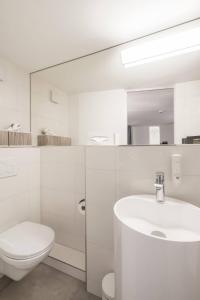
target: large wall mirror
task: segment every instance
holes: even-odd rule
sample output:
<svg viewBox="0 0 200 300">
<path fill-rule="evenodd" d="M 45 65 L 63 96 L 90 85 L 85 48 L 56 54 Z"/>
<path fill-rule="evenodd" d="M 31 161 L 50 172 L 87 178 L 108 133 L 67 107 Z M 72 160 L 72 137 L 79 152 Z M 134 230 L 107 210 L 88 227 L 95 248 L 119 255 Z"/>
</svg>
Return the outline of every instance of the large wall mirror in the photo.
<svg viewBox="0 0 200 300">
<path fill-rule="evenodd" d="M 200 48 L 197 44 L 197 34 L 199 34 L 200 22 L 196 21 L 164 31 L 115 47 L 84 57 L 36 72 L 31 74 L 31 123 L 34 136 L 43 135 L 52 135 L 66 137 L 70 137 L 73 145 L 106 145 L 131 144 L 135 145 L 196 143 L 200 143 Z"/>
</svg>

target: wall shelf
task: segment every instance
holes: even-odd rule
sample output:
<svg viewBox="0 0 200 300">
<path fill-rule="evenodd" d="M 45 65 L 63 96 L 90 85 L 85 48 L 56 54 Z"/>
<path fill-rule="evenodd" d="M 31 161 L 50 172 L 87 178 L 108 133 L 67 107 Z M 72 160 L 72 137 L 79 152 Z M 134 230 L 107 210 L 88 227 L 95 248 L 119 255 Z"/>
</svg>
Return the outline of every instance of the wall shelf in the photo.
<svg viewBox="0 0 200 300">
<path fill-rule="evenodd" d="M 8 132 L 6 131 L 0 131 L 0 146 L 8 146 Z"/>
<path fill-rule="evenodd" d="M 8 145 L 11 146 L 28 146 L 32 145 L 32 137 L 31 133 L 15 132 L 8 132 Z"/>
<path fill-rule="evenodd" d="M 71 144 L 71 138 L 67 137 L 58 136 L 48 135 L 39 135 L 38 138 L 38 146 L 70 146 Z"/>
</svg>

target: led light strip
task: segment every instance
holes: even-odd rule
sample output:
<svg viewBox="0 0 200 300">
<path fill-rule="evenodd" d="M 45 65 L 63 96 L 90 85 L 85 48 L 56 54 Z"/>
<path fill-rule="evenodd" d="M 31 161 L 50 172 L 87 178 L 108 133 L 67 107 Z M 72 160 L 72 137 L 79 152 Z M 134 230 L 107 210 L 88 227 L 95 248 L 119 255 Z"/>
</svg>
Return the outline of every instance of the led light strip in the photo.
<svg viewBox="0 0 200 300">
<path fill-rule="evenodd" d="M 171 30 L 165 32 L 165 36 L 161 36 L 156 34 L 151 36 L 151 38 L 145 38 L 134 42 L 132 47 L 128 48 L 129 49 L 122 50 L 121 54 L 122 62 L 125 67 L 130 67 L 152 62 L 153 61 L 159 60 L 192 52 L 200 50 L 200 24 L 198 27 L 185 30 L 182 29 L 180 32 L 173 33 L 169 31 Z"/>
</svg>

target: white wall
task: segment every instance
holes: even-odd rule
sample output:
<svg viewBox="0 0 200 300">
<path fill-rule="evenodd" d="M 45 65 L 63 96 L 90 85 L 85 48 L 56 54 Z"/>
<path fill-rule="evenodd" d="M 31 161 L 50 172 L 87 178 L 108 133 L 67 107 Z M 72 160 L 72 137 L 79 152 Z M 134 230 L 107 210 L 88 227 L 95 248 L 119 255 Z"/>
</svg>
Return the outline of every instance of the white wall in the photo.
<svg viewBox="0 0 200 300">
<path fill-rule="evenodd" d="M 181 146 L 152 146 L 146 147 L 142 146 L 134 147 L 86 147 L 86 185 L 87 207 L 87 287 L 89 291 L 101 297 L 101 282 L 104 275 L 113 270 L 113 206 L 116 201 L 122 197 L 134 194 L 143 194 L 148 193 L 155 194 L 154 181 L 156 171 L 164 171 L 165 177 L 166 194 L 195 204 L 200 207 L 200 160 L 195 158 L 200 157 L 200 147 L 195 145 L 185 145 Z M 182 166 L 183 177 L 180 186 L 174 186 L 171 177 L 171 163 L 170 158 L 172 153 L 179 153 L 183 155 Z"/>
<path fill-rule="evenodd" d="M 113 207 L 117 198 L 116 181 L 117 180 L 116 173 L 116 155 L 118 147 L 109 146 L 96 147 L 86 147 L 86 201 L 87 205 L 86 214 L 86 230 L 87 234 L 86 238 L 87 248 L 87 290 L 101 297 L 101 282 L 106 273 L 113 272 Z"/>
<path fill-rule="evenodd" d="M 68 97 L 66 93 L 58 89 L 42 79 L 38 74 L 32 75 L 31 88 L 31 99 L 32 105 L 31 104 L 32 127 L 32 131 L 35 136 L 41 134 L 41 129 L 48 128 L 53 134 L 61 136 L 69 136 L 69 106 Z M 51 89 L 53 93 L 53 99 L 59 103 L 57 104 L 50 102 L 50 93 Z"/>
<path fill-rule="evenodd" d="M 166 141 L 168 141 L 168 144 L 174 144 L 174 124 L 162 124 L 164 125 L 160 125 L 160 138 L 161 142 Z"/>
<path fill-rule="evenodd" d="M 30 89 L 29 74 L 17 66 L 2 58 L 0 58 L 0 77 L 3 77 L 3 81 L 0 81 L 0 130 L 5 129 L 12 123 L 17 122 L 22 125 L 22 130 L 26 132 L 30 132 Z"/>
<path fill-rule="evenodd" d="M 72 133 L 72 140 L 78 144 L 83 145 L 94 144 L 90 141 L 90 137 L 97 135 L 105 136 L 109 136 L 109 141 L 104 144 L 113 144 L 113 138 L 115 133 L 119 135 L 119 144 L 127 144 L 127 96 L 125 90 L 110 90 L 108 91 L 103 91 L 87 93 L 78 94 L 71 97 L 71 104 L 75 106 L 75 108 L 71 108 L 74 113 L 73 116 L 74 123 L 72 123 L 73 130 Z"/>
<path fill-rule="evenodd" d="M 42 223 L 50 226 L 55 230 L 56 236 L 56 242 L 62 245 L 76 249 L 85 252 L 85 216 L 80 214 L 78 210 L 78 203 L 81 199 L 85 199 L 85 162 L 84 147 L 78 146 L 73 146 L 69 147 L 41 147 L 41 217 Z"/>
<path fill-rule="evenodd" d="M 131 132 L 132 134 L 132 144 L 137 145 L 148 145 L 149 143 L 149 127 L 147 126 L 132 126 Z"/>
<path fill-rule="evenodd" d="M 183 83 L 176 84 L 174 90 L 174 112 L 175 134 L 175 143 L 179 144 L 182 143 L 182 138 L 193 135 L 200 135 L 200 80 L 196 81 L 192 81 Z"/>
<path fill-rule="evenodd" d="M 4 162 L 8 160 L 15 164 L 17 169 L 17 176 L 4 178 L 0 178 L 0 232 L 1 232 L 18 223 L 27 220 L 36 222 L 40 222 L 40 150 L 36 148 L 0 148 L 0 162 Z"/>
<path fill-rule="evenodd" d="M 148 145 L 149 143 L 149 126 L 133 126 L 132 129 L 132 136 L 133 144 L 136 145 Z M 167 141 L 168 141 L 168 144 L 174 144 L 174 124 L 161 124 L 163 125 L 158 125 L 160 128 L 160 142 Z"/>
<path fill-rule="evenodd" d="M 125 90 L 115 90 L 76 94 L 70 96 L 46 82 L 37 74 L 32 76 L 31 93 L 32 107 L 32 131 L 35 138 L 41 131 L 41 129 L 46 128 L 50 129 L 56 135 L 68 136 L 72 137 L 72 145 L 83 145 L 94 144 L 90 141 L 90 137 L 95 136 L 106 136 L 110 139 L 103 144 L 114 144 L 114 135 L 117 134 L 117 142 L 120 144 L 127 144 L 127 96 Z M 55 98 L 60 104 L 54 104 L 49 101 L 49 96 L 50 90 L 54 90 Z"/>
</svg>

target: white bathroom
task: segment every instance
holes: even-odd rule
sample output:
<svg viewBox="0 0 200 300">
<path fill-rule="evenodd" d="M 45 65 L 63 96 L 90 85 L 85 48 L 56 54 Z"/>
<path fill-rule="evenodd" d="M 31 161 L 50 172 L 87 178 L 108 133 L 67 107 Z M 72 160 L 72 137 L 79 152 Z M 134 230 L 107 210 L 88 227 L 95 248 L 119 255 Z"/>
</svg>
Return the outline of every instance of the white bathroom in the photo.
<svg viewBox="0 0 200 300">
<path fill-rule="evenodd" d="M 0 300 L 187 300 L 200 300 L 200 2 L 196 0 L 152 0 L 85 1 L 53 0 L 0 0 L 0 222 Z"/>
</svg>

